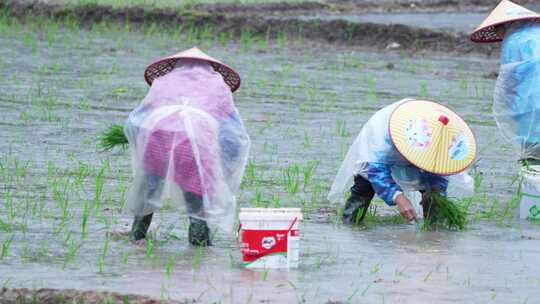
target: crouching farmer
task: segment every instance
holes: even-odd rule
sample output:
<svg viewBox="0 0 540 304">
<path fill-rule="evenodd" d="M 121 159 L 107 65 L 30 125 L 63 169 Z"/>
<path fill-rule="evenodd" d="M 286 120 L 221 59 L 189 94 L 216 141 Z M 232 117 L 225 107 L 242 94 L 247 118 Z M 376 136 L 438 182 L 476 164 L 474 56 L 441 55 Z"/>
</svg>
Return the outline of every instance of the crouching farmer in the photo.
<svg viewBox="0 0 540 304">
<path fill-rule="evenodd" d="M 422 209 L 425 218 L 436 218 L 437 209 L 431 204 L 430 196 L 434 191 L 446 196 L 449 180 L 448 175 L 457 174 L 467 169 L 475 159 L 476 151 L 476 140 L 471 130 L 463 120 L 451 110 L 435 102 L 422 100 L 405 99 L 385 107 L 377 112 L 366 122 L 343 162 L 331 188 L 328 198 L 333 202 L 341 201 L 350 186 L 350 195 L 347 200 L 343 214 L 343 222 L 347 224 L 359 223 L 363 221 L 375 193 L 389 206 L 397 205 L 402 216 L 409 221 L 417 219 L 417 213 L 408 198 L 404 195 L 404 191 L 416 190 L 422 193 Z"/>
<path fill-rule="evenodd" d="M 185 206 L 189 219 L 188 239 L 191 244 L 203 246 L 211 245 L 209 224 L 219 228 L 231 229 L 236 206 L 235 195 L 239 187 L 248 155 L 250 140 L 234 103 L 232 94 L 240 85 L 239 75 L 229 67 L 195 48 L 161 59 L 147 67 L 145 74 L 146 81 L 151 86 L 149 92 L 140 105 L 130 113 L 125 129 L 130 147 L 134 180 L 128 199 L 128 204 L 135 217 L 131 231 L 132 239 L 137 240 L 145 238 L 154 212 L 164 205 L 165 200 L 174 205 Z"/>
<path fill-rule="evenodd" d="M 503 134 L 517 149 L 519 159 L 530 164 L 540 164 L 540 14 L 529 10 L 512 2 L 503 0 L 470 36 L 472 41 L 482 43 L 501 42 L 500 69 L 494 92 L 493 112 L 497 125 Z"/>
</svg>

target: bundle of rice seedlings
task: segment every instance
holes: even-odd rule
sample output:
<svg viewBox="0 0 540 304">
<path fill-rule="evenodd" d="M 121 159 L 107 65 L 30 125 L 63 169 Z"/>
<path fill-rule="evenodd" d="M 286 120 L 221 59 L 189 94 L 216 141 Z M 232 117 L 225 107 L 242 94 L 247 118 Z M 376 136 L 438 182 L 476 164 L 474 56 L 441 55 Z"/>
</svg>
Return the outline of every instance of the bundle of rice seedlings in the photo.
<svg viewBox="0 0 540 304">
<path fill-rule="evenodd" d="M 453 230 L 462 230 L 465 228 L 467 221 L 467 210 L 464 206 L 460 205 L 446 197 L 438 193 L 431 193 L 430 198 L 433 210 L 436 210 L 434 217 L 424 219 L 423 228 L 425 229 L 429 229 L 436 225 L 442 225 L 448 229 Z"/>
<path fill-rule="evenodd" d="M 119 146 L 123 149 L 126 149 L 128 142 L 127 138 L 124 132 L 123 125 L 113 124 L 104 132 L 98 137 L 99 141 L 98 146 L 103 151 L 107 151 L 112 149 L 117 146 Z"/>
</svg>

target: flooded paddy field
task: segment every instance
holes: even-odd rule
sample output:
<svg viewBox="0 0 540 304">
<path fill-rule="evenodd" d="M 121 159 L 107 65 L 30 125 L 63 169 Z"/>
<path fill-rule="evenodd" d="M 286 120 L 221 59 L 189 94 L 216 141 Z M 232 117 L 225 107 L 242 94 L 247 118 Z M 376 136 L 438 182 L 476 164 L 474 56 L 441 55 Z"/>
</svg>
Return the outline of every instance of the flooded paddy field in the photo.
<svg viewBox="0 0 540 304">
<path fill-rule="evenodd" d="M 491 97 L 498 60 L 478 55 L 461 56 L 441 53 L 380 52 L 369 49 L 321 44 L 285 36 L 267 40 L 247 35 L 231 41 L 220 39 L 220 35 L 209 31 L 163 30 L 159 27 L 138 29 L 129 24 L 98 23 L 84 30 L 75 23 L 40 20 L 23 24 L 4 16 L 0 20 L 0 171 L 0 288 L 51 288 L 116 292 L 184 302 L 219 303 L 536 303 L 540 297 L 540 225 L 517 219 L 517 171 L 512 150 L 501 140 L 491 116 Z M 234 97 L 253 142 L 250 160 L 238 199 L 239 206 L 278 207 L 302 207 L 306 218 L 302 226 L 301 263 L 299 269 L 255 271 L 240 268 L 240 255 L 233 233 L 217 232 L 212 248 L 194 248 L 187 245 L 187 219 L 170 206 L 156 214 L 150 240 L 140 246 L 130 243 L 126 234 L 132 219 L 123 209 L 131 177 L 129 158 L 127 151 L 101 152 L 96 147 L 98 135 L 111 123 L 122 123 L 148 90 L 142 76 L 145 66 L 156 58 L 196 45 L 236 68 L 243 77 L 242 87 Z M 330 206 L 325 196 L 347 149 L 373 111 L 405 97 L 433 98 L 455 109 L 471 124 L 479 140 L 480 154 L 473 171 L 477 188 L 469 209 L 469 228 L 464 231 L 420 231 L 396 217 L 397 211 L 378 202 L 377 215 L 369 218 L 367 227 L 356 228 L 339 225 L 339 206 Z"/>
<path fill-rule="evenodd" d="M 370 23 L 390 25 L 391 24 L 399 24 L 414 27 L 447 32 L 469 34 L 485 19 L 489 12 L 484 10 L 467 10 L 465 11 L 456 11 L 428 12 L 408 11 L 386 12 L 330 12 L 326 11 L 312 12 L 307 12 L 304 14 L 292 13 L 289 15 L 285 14 L 275 14 L 272 18 L 289 19 L 298 19 L 307 21 L 314 20 L 344 20 L 356 23 Z M 532 4 L 528 6 L 532 11 L 540 11 L 540 5 L 536 4 Z"/>
</svg>

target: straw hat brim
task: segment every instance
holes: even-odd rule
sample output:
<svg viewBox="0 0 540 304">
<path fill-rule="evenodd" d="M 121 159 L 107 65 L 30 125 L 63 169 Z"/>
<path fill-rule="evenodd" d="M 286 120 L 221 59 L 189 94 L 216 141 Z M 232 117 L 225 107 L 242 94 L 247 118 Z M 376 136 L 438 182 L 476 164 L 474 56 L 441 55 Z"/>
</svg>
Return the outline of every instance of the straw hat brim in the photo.
<svg viewBox="0 0 540 304">
<path fill-rule="evenodd" d="M 445 176 L 457 174 L 468 169 L 476 158 L 477 148 L 476 136 L 472 130 L 460 116 L 450 109 L 434 101 L 426 100 L 410 100 L 398 106 L 391 114 L 388 126 L 391 140 L 397 150 L 403 158 L 415 166 L 425 171 L 435 174 Z M 418 119 L 423 120 L 429 120 L 428 125 L 431 129 L 431 133 L 429 133 L 429 143 L 418 149 L 412 145 L 408 140 L 406 127 L 407 123 Z M 459 158 L 449 152 L 455 148 L 456 138 L 463 140 L 463 144 L 466 145 L 466 153 L 458 154 Z M 443 124 L 438 121 L 444 116 L 448 119 L 447 124 Z"/>
<path fill-rule="evenodd" d="M 540 22 L 540 14 L 537 13 L 507 0 L 502 0 L 476 29 L 471 33 L 470 38 L 473 42 L 484 43 L 500 42 L 504 38 L 499 35 L 496 30 L 497 26 L 518 21 L 523 21 Z"/>
<path fill-rule="evenodd" d="M 155 79 L 164 75 L 173 70 L 177 61 L 184 59 L 200 60 L 209 63 L 215 71 L 221 75 L 224 81 L 230 88 L 233 93 L 240 87 L 241 79 L 238 73 L 233 69 L 227 65 L 207 55 L 196 48 L 193 48 L 174 55 L 162 58 L 149 65 L 145 70 L 144 76 L 147 83 L 151 86 Z"/>
<path fill-rule="evenodd" d="M 491 24 L 477 29 L 470 35 L 470 39 L 474 42 L 481 43 L 490 43 L 499 42 L 503 41 L 503 37 L 502 37 L 497 33 L 496 28 L 497 26 L 517 21 L 524 21 L 528 20 L 532 22 L 540 23 L 540 16 L 536 17 L 530 17 L 510 19 L 496 23 Z"/>
</svg>

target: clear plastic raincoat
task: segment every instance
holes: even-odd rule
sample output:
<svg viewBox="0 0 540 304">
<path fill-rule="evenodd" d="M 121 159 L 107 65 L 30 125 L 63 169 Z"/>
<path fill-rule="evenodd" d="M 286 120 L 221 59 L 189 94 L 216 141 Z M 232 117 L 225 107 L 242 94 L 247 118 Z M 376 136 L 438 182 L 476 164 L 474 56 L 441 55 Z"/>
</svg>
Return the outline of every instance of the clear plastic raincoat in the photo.
<svg viewBox="0 0 540 304">
<path fill-rule="evenodd" d="M 466 173 L 449 176 L 440 176 L 419 169 L 403 158 L 391 140 L 388 127 L 391 114 L 399 105 L 412 99 L 403 99 L 384 108 L 375 113 L 364 125 L 361 131 L 350 148 L 336 176 L 327 198 L 334 203 L 343 202 L 344 194 L 348 192 L 354 181 L 354 175 L 359 174 L 370 182 L 378 196 L 389 205 L 394 205 L 393 199 L 397 192 L 406 192 L 408 197 L 414 192 L 420 190 L 429 190 L 433 186 L 439 186 L 443 192 L 447 192 L 451 196 L 462 196 L 472 194 L 474 186 L 472 178 Z"/>
<path fill-rule="evenodd" d="M 205 220 L 210 224 L 225 230 L 232 229 L 236 205 L 235 195 L 242 179 L 250 145 L 250 140 L 234 104 L 231 91 L 219 73 L 215 72 L 210 65 L 201 61 L 184 59 L 179 61 L 173 71 L 154 80 L 149 92 L 140 105 L 130 113 L 125 129 L 130 146 L 134 181 L 128 197 L 128 203 L 131 210 L 136 216 L 143 216 L 151 213 L 163 206 L 165 201 L 185 207 L 190 216 Z"/>
<path fill-rule="evenodd" d="M 493 109 L 494 117 L 502 134 L 513 144 L 520 159 L 540 159 L 540 24 L 529 22 L 515 22 L 507 26 L 506 34 L 502 44 L 501 63 L 499 75 L 495 87 Z"/>
</svg>

